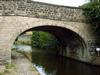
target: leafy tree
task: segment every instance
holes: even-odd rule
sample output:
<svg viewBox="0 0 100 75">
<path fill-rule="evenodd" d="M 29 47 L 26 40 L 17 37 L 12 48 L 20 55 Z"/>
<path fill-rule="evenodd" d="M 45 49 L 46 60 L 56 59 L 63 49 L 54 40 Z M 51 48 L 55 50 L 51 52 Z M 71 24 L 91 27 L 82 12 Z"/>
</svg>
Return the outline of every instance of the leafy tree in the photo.
<svg viewBox="0 0 100 75">
<path fill-rule="evenodd" d="M 96 0 L 96 1 L 91 0 L 91 2 L 83 5 L 82 7 L 84 11 L 84 15 L 86 16 L 88 24 L 89 22 L 93 28 L 95 34 L 99 37 L 100 37 L 100 0 Z"/>
<path fill-rule="evenodd" d="M 35 47 L 43 49 L 56 49 L 58 42 L 56 38 L 50 34 L 46 32 L 38 31 L 33 31 L 32 38 L 32 46 Z"/>
<path fill-rule="evenodd" d="M 35 31 L 33 31 L 32 38 L 31 37 L 32 41 L 32 47 L 39 47 L 40 45 L 39 39 L 40 37 L 39 32 Z"/>
</svg>

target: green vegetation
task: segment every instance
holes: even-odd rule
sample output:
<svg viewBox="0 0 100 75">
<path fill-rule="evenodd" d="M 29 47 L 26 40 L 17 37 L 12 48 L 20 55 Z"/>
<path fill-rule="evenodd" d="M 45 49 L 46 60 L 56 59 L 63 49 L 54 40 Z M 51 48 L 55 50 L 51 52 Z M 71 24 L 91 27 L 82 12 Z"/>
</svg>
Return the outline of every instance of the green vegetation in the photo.
<svg viewBox="0 0 100 75">
<path fill-rule="evenodd" d="M 15 67 L 15 66 L 16 65 L 7 63 L 6 62 L 4 71 L 0 72 L 0 75 L 4 75 L 9 74 L 10 75 L 10 74 L 13 70 Z"/>
<path fill-rule="evenodd" d="M 31 41 L 22 41 L 20 40 L 19 42 L 19 40 L 14 43 L 16 44 L 20 44 L 31 45 Z"/>
<path fill-rule="evenodd" d="M 0 75 L 5 75 L 2 73 L 0 73 Z"/>
<path fill-rule="evenodd" d="M 90 23 L 94 31 L 95 36 L 97 36 L 97 38 L 100 38 L 100 1 L 98 0 L 94 1 L 92 0 L 88 3 L 83 5 L 82 7 L 84 11 L 84 15 L 86 16 L 88 24 L 89 23 Z"/>
<path fill-rule="evenodd" d="M 57 47 L 58 42 L 56 38 L 50 34 L 46 32 L 38 31 L 33 31 L 32 38 L 32 47 L 34 47 L 42 49 L 56 49 Z"/>
<path fill-rule="evenodd" d="M 5 65 L 6 69 L 10 69 L 15 66 L 12 64 L 8 64 L 8 63 Z"/>
</svg>

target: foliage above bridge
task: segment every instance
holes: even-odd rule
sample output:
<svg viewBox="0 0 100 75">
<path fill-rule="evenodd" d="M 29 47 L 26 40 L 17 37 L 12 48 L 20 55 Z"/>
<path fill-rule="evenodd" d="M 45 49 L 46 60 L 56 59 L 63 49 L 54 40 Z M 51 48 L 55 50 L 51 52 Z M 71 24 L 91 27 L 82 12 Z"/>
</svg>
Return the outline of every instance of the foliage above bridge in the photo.
<svg viewBox="0 0 100 75">
<path fill-rule="evenodd" d="M 91 2 L 82 6 L 84 7 L 82 8 L 85 8 L 85 13 L 84 13 L 87 19 L 87 23 L 88 21 L 92 26 L 94 29 L 95 34 L 99 35 L 100 38 L 100 2 Z"/>
</svg>

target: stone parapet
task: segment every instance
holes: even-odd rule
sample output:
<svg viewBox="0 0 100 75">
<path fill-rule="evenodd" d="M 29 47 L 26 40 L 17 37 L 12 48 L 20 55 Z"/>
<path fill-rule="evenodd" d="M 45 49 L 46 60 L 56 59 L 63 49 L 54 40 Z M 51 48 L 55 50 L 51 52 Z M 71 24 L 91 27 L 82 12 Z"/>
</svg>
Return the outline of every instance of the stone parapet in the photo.
<svg viewBox="0 0 100 75">
<path fill-rule="evenodd" d="M 78 22 L 84 22 L 85 20 L 83 13 L 83 10 L 79 8 L 75 7 L 62 6 L 49 4 L 44 3 L 36 2 L 30 0 L 26 1 L 28 0 L 0 0 L 0 13 L 1 17 L 3 15 L 10 16 L 12 15 L 19 16 L 17 15 L 22 16 L 32 17 L 39 18 L 49 19 L 56 20 L 69 21 Z"/>
</svg>

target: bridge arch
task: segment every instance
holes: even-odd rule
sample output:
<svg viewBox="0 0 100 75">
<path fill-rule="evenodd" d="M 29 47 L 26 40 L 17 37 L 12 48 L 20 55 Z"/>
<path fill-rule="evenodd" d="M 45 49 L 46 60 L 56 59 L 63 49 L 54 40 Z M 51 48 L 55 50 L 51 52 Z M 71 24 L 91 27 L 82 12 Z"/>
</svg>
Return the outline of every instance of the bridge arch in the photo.
<svg viewBox="0 0 100 75">
<path fill-rule="evenodd" d="M 60 39 L 57 41 L 61 40 L 65 41 L 63 40 L 66 39 L 70 37 L 70 38 L 74 36 L 74 38 L 79 40 L 84 48 L 86 49 L 87 47 L 84 39 L 78 34 L 72 30 L 69 29 L 64 27 L 58 26 L 54 26 L 50 25 L 52 26 L 48 25 L 41 25 L 43 26 L 39 26 L 28 29 L 21 33 L 19 36 L 25 33 L 25 32 L 32 31 L 42 31 L 47 32 L 53 35 L 58 39 Z M 64 39 L 63 37 L 64 35 Z"/>
<path fill-rule="evenodd" d="M 86 48 L 86 44 L 84 40 L 80 35 L 73 31 L 69 29 L 62 27 L 58 26 L 54 26 L 50 25 L 52 26 L 48 25 L 41 25 L 43 26 L 39 26 L 28 29 L 21 33 L 19 36 L 22 34 L 23 34 L 28 31 L 35 31 L 33 30 L 37 31 L 41 31 L 48 32 L 56 37 L 59 42 L 59 46 L 63 47 L 61 48 L 59 54 L 64 55 L 62 56 L 67 56 L 68 50 L 67 52 L 67 48 L 71 48 L 72 49 L 71 47 L 76 48 L 77 47 L 81 47 L 77 49 L 82 49 L 83 51 L 81 52 L 87 52 L 85 51 L 87 47 Z M 74 51 L 75 52 L 78 50 Z M 70 55 L 69 56 L 70 58 Z"/>
<path fill-rule="evenodd" d="M 11 48 L 17 36 L 26 31 L 33 28 L 37 30 L 41 30 L 41 28 L 43 28 L 42 31 L 44 28 L 45 27 L 49 27 L 49 29 L 55 28 L 53 29 L 57 28 L 59 29 L 59 28 L 66 31 L 66 30 L 71 32 L 74 33 L 81 38 L 81 41 L 82 39 L 86 49 L 87 47 L 87 42 L 86 42 L 88 38 L 90 35 L 87 35 L 90 33 L 86 32 L 86 33 L 84 32 L 88 30 L 89 32 L 89 26 L 88 28 L 87 24 L 84 23 L 72 22 L 59 21 L 47 19 L 34 18 L 28 17 L 13 16 L 9 17 L 11 16 L 4 16 L 6 17 L 2 17 L 0 18 L 3 22 L 1 23 L 2 29 L 0 33 L 1 33 L 1 35 L 0 39 L 4 38 L 2 39 L 4 40 L 0 41 L 1 44 L 0 49 L 3 51 L 4 55 L 2 57 L 7 60 L 7 59 L 11 58 Z M 85 57 L 89 57 L 90 58 L 88 54 L 88 51 L 86 51 L 86 53 Z M 44 31 L 46 31 L 45 29 Z M 57 30 L 56 32 L 58 32 Z"/>
</svg>

